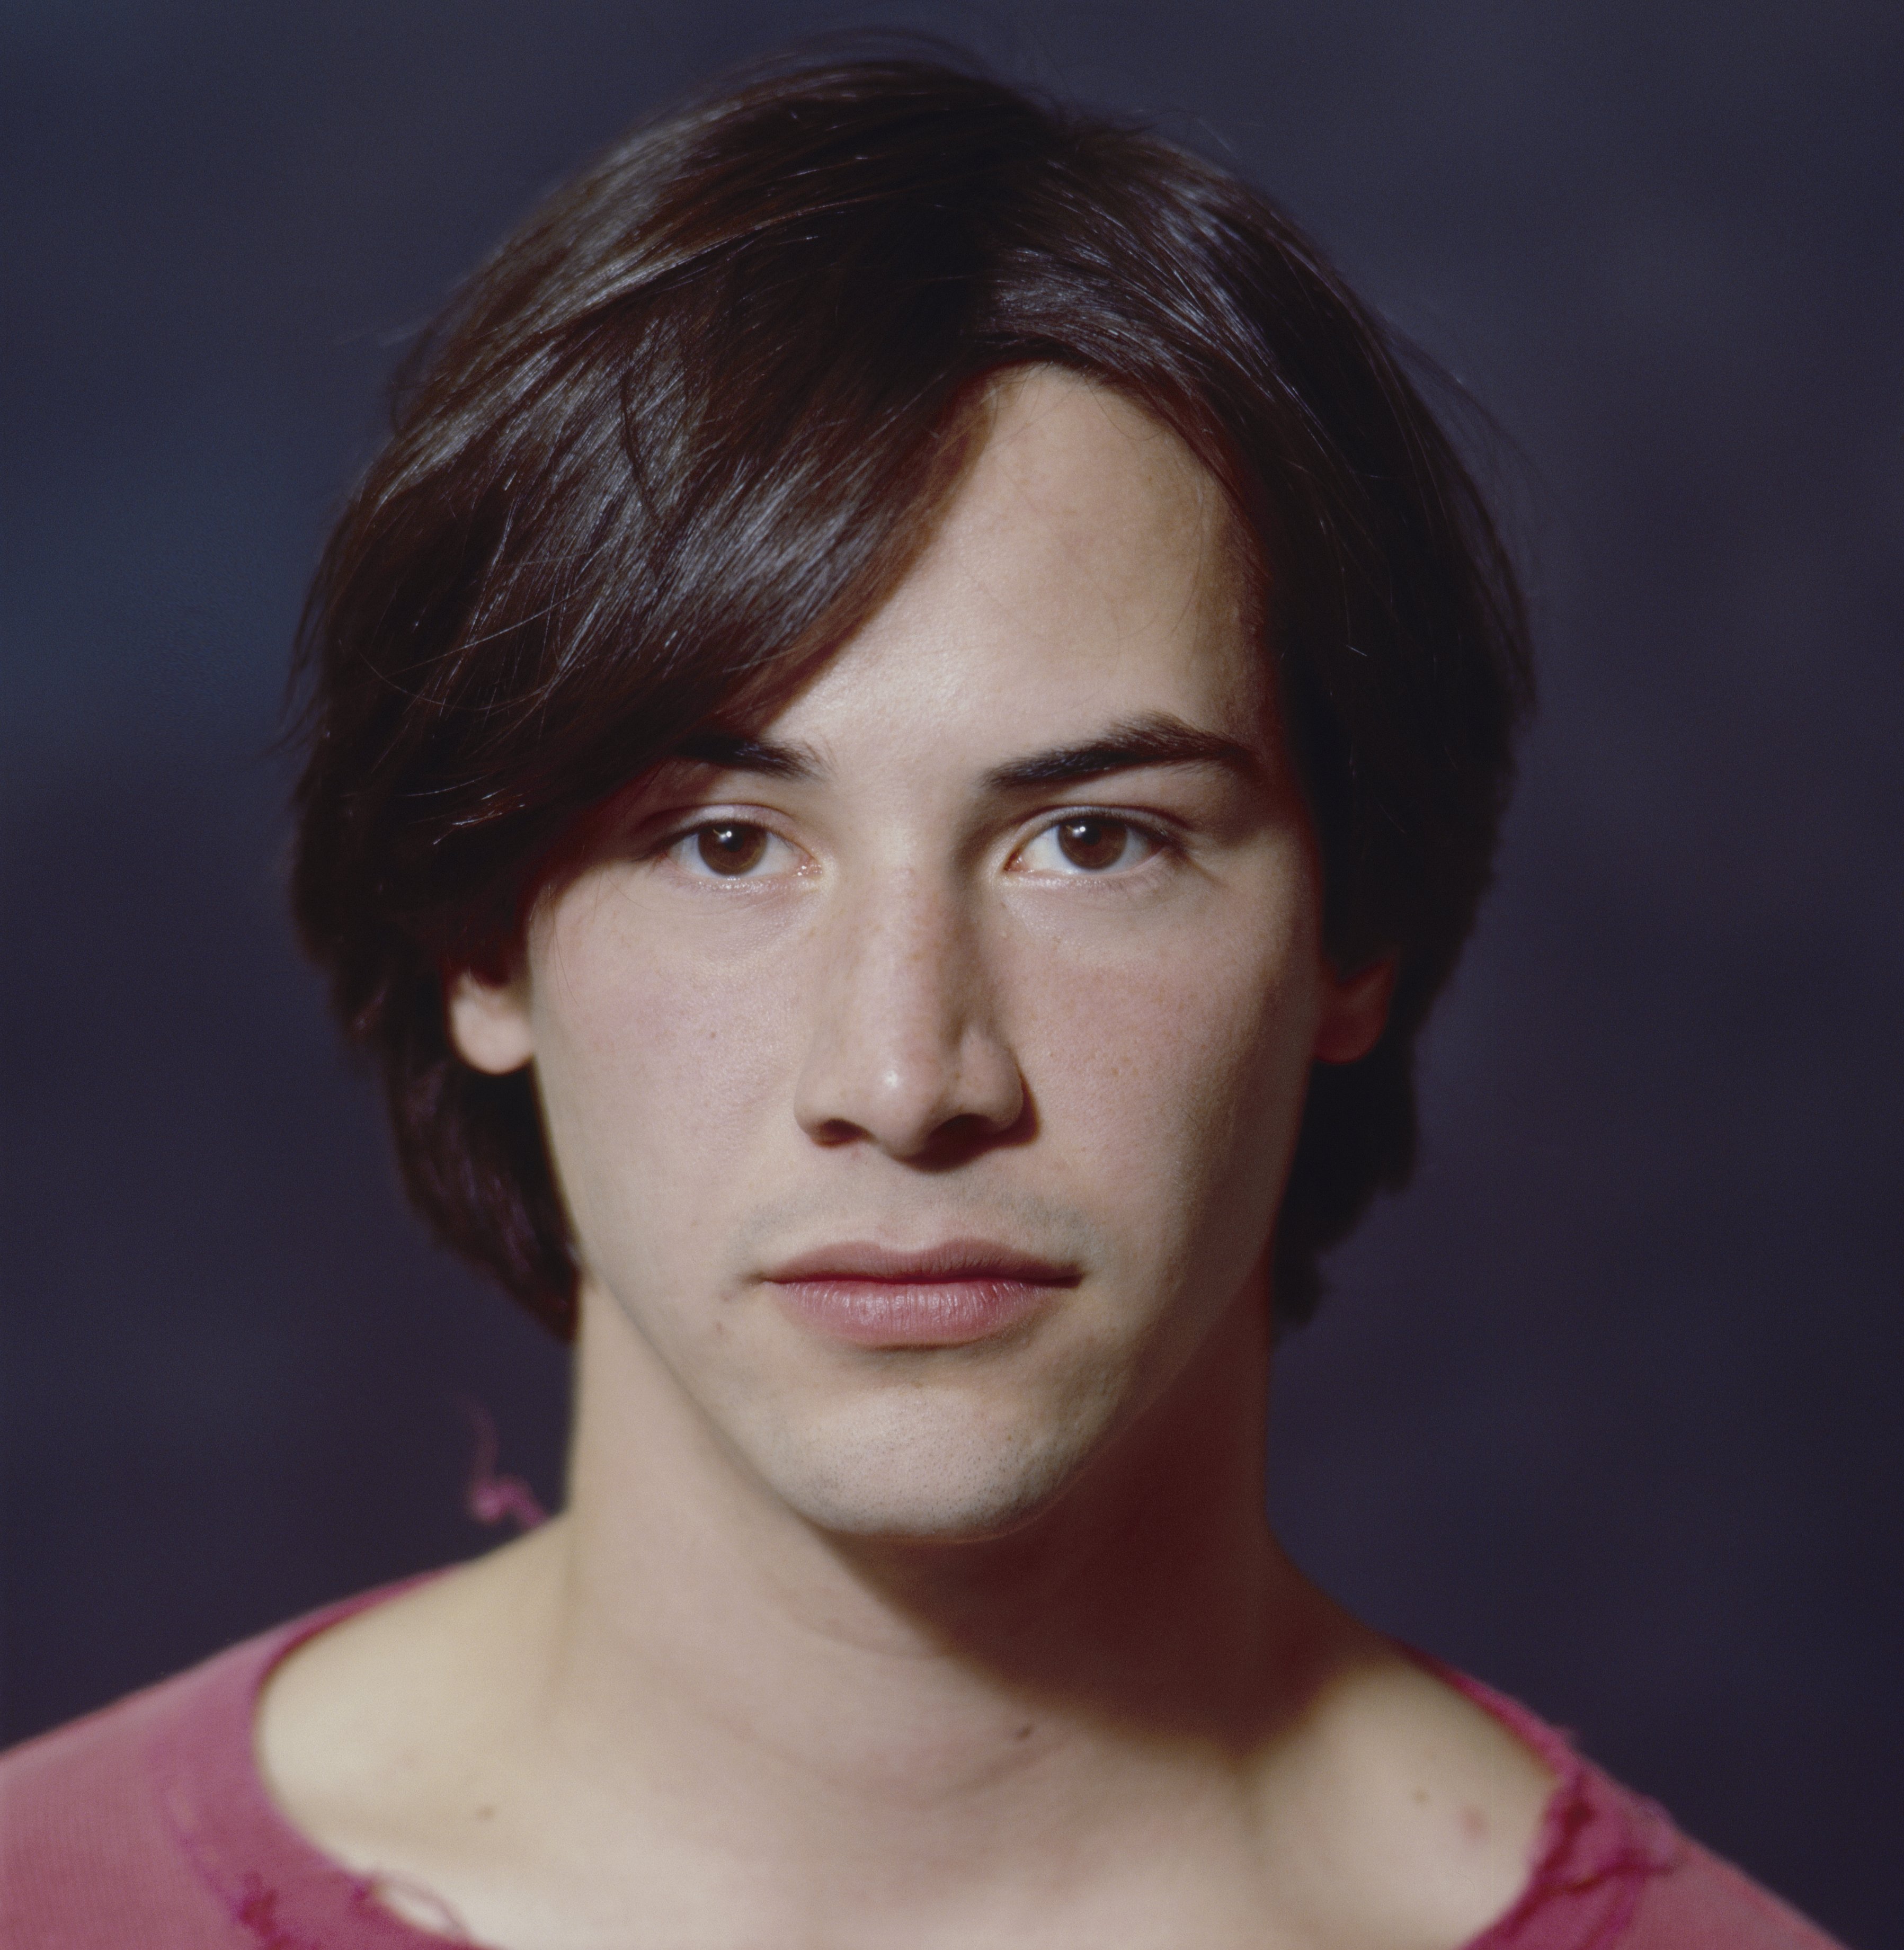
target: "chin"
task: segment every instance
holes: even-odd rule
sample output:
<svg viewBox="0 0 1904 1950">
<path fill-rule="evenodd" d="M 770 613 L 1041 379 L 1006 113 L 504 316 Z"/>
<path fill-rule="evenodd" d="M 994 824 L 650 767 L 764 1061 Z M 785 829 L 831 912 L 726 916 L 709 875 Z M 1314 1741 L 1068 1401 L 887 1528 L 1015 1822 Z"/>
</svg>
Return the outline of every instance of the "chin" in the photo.
<svg viewBox="0 0 1904 1950">
<path fill-rule="evenodd" d="M 1024 1528 L 1058 1503 L 1083 1472 L 1105 1432 L 1070 1425 L 1000 1428 L 997 1418 L 958 1414 L 954 1406 L 907 1391 L 908 1399 L 860 1404 L 774 1446 L 777 1453 L 762 1462 L 762 1473 L 784 1502 L 818 1528 L 840 1535 L 891 1541 L 946 1544 L 984 1542 Z"/>
</svg>

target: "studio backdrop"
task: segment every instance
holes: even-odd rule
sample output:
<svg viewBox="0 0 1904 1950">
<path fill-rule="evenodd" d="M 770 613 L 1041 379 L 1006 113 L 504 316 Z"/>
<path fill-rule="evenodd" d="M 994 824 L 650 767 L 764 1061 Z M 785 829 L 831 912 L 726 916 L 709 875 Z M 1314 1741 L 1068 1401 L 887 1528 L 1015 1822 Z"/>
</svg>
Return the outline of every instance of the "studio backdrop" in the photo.
<svg viewBox="0 0 1904 1950">
<path fill-rule="evenodd" d="M 565 1362 L 525 1318 L 427 1244 L 400 1207 L 369 1088 L 339 1057 L 283 914 L 285 764 L 273 743 L 288 643 L 328 517 L 376 441 L 385 378 L 453 280 L 557 177 L 685 83 L 815 30 L 872 23 L 949 34 L 1015 78 L 1127 111 L 1242 169 L 1315 232 L 1358 285 L 1493 416 L 1463 434 L 1500 499 L 1534 590 L 1544 695 L 1494 895 L 1425 1049 L 1423 1169 L 1334 1259 L 1324 1310 L 1281 1353 L 1269 1497 L 1297 1558 L 1371 1621 L 1520 1695 L 1684 1824 L 1857 1945 L 1896 1942 L 1904 1630 L 1904 1195 L 1899 1185 L 1904 859 L 1904 11 L 1887 0 L 1597 0 L 1493 6 L 1360 0 L 860 8 L 420 0 L 270 8 L 195 0 L 14 0 L 0 11 L 7 213 L 4 385 L 5 1175 L 5 1734 L 24 1737 L 319 1601 L 483 1547 L 465 1492 L 488 1431 L 503 1470 L 557 1500 Z"/>
</svg>

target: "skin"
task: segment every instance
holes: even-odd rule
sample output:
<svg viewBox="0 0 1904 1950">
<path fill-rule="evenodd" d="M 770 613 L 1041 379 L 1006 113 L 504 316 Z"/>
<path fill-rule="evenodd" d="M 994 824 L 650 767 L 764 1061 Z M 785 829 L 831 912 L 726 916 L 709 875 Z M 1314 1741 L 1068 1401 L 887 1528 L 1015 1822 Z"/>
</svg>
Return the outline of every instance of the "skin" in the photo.
<svg viewBox="0 0 1904 1950">
<path fill-rule="evenodd" d="M 513 979 L 453 985 L 450 1020 L 465 1059 L 495 1073 L 533 1064 L 584 1266 L 577 1419 L 566 1513 L 527 1539 L 314 1639 L 279 1668 L 260 1713 L 260 1758 L 282 1805 L 320 1846 L 386 1883 L 392 1906 L 509 1950 L 866 1945 L 1453 1946 L 1477 1932 L 1518 1893 L 1550 1782 L 1508 1734 L 1310 1588 L 1279 1552 L 1263 1515 L 1268 1244 L 1311 1064 L 1353 1060 L 1380 1033 L 1390 971 L 1336 972 L 1322 952 L 1317 852 L 1251 634 L 1250 593 L 1218 490 L 1175 438 L 1102 388 L 1036 370 L 995 389 L 985 438 L 920 558 L 871 619 L 769 722 L 734 727 L 794 767 L 684 759 L 638 783 L 602 822 L 591 851 L 538 902 Z M 847 1239 L 909 1251 L 979 1236 L 1065 1270 L 1027 1321 L 966 1346 L 857 1346 L 815 1332 L 762 1276 L 796 1254 Z M 1033 754 L 1133 744 L 1133 727 L 1175 730 L 1176 756 L 1062 780 L 1000 777 Z"/>
</svg>

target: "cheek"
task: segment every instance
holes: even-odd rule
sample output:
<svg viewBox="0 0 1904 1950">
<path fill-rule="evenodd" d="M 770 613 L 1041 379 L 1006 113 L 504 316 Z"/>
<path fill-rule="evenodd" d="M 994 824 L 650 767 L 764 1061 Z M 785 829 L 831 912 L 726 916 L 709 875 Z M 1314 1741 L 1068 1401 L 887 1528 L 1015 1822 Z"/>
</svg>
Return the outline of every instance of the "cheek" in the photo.
<svg viewBox="0 0 1904 1950">
<path fill-rule="evenodd" d="M 659 1272 L 683 1241 L 716 1229 L 722 1209 L 742 1197 L 786 1105 L 793 1017 L 767 956 L 696 957 L 685 966 L 682 952 L 613 889 L 578 886 L 566 894 L 531 945 L 537 1079 L 562 1188 L 586 1260 L 637 1260 Z"/>
<path fill-rule="evenodd" d="M 1189 1242 L 1217 1225 L 1267 1236 L 1301 1109 L 1320 1006 L 1320 964 L 1301 902 L 1236 902 L 1217 924 L 1143 942 L 1142 951 L 1039 970 L 1023 1001 L 1037 1027 L 1027 1068 L 1044 1123 L 1067 1130 L 1084 1171 L 1129 1208 L 1148 1207 L 1151 1223 Z"/>
</svg>

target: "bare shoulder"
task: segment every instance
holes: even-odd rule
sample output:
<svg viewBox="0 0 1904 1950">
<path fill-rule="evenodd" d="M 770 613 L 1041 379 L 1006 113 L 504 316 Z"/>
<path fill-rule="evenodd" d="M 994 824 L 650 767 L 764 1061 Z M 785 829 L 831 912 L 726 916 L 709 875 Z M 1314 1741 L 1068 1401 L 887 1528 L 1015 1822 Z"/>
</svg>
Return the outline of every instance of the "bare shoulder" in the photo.
<svg viewBox="0 0 1904 1950">
<path fill-rule="evenodd" d="M 1301 1843 L 1283 1873 L 1314 1888 L 1314 1911 L 1339 1917 L 1345 1892 L 1353 1892 L 1354 1941 L 1431 1950 L 1468 1941 L 1512 1908 L 1526 1887 L 1557 1777 L 1547 1762 L 1494 1715 L 1377 1634 L 1351 1622 L 1345 1649 L 1267 1780 L 1286 1808 L 1302 1811 L 1289 1831 Z"/>
<path fill-rule="evenodd" d="M 497 1719 L 519 1709 L 509 1678 L 525 1679 L 509 1649 L 529 1640 L 525 1614 L 534 1603 L 532 1564 L 553 1540 L 538 1532 L 345 1619 L 299 1645 L 272 1673 L 260 1699 L 254 1735 L 259 1770 L 273 1799 L 293 1824 L 326 1852 L 357 1867 L 401 1853 L 405 1830 L 428 1821 L 428 1810 L 467 1797 L 472 1757 L 494 1746 Z"/>
</svg>

